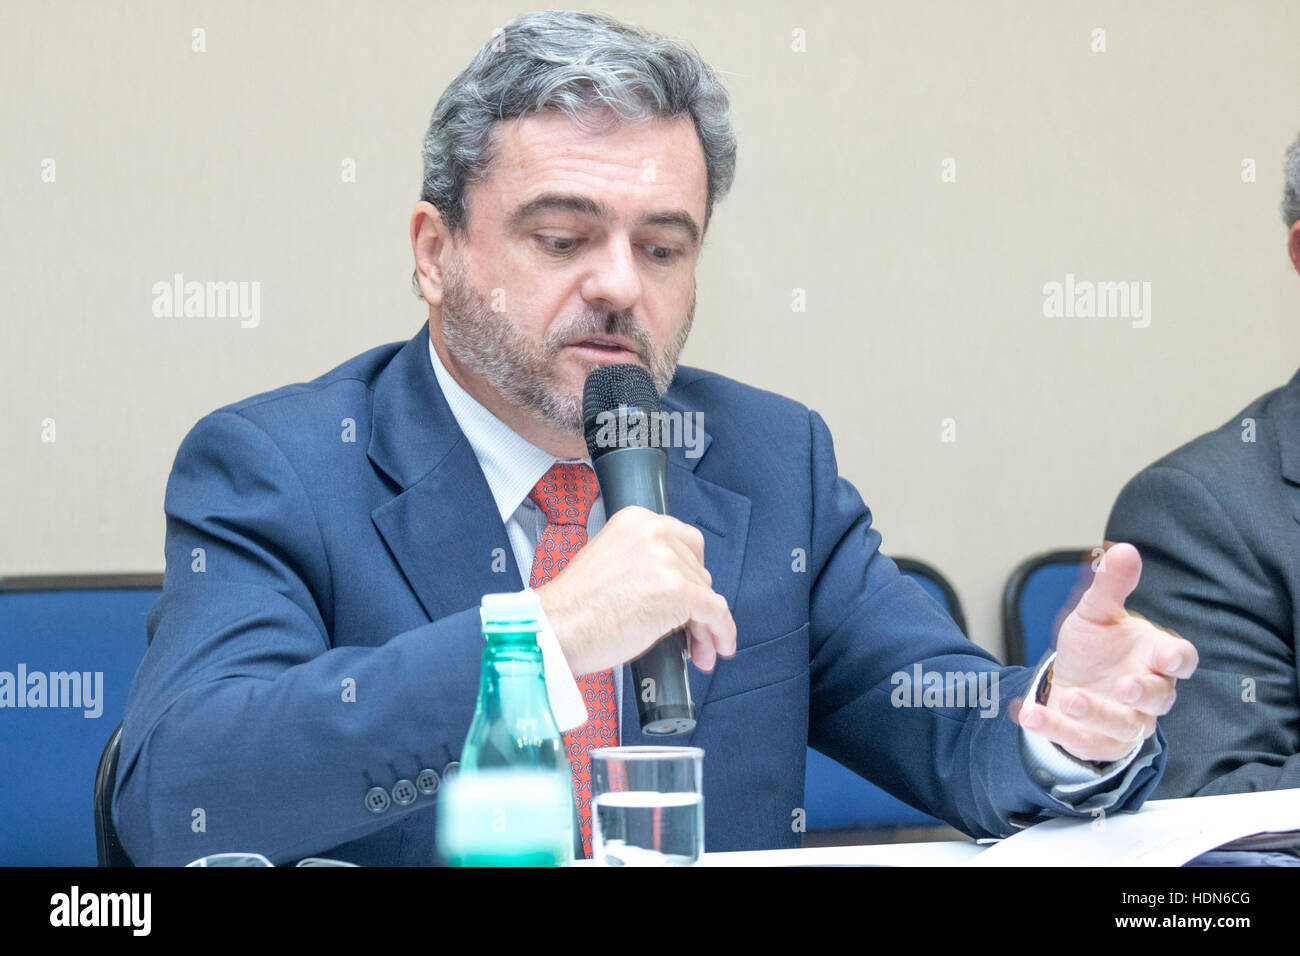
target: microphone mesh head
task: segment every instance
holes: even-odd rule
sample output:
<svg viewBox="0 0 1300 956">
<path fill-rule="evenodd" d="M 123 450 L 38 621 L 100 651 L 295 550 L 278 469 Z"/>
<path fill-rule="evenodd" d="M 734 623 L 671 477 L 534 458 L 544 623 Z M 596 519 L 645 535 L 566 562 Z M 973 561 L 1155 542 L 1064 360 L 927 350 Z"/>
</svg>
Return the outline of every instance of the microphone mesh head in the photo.
<svg viewBox="0 0 1300 956">
<path fill-rule="evenodd" d="M 659 436 L 659 429 L 650 427 L 649 416 L 658 414 L 661 410 L 660 398 L 649 373 L 641 366 L 633 364 L 599 365 L 589 373 L 584 386 L 583 407 L 584 433 L 590 456 L 593 461 L 606 452 L 622 447 L 641 445 L 659 445 L 651 438 Z M 643 427 L 636 427 L 639 419 Z"/>
</svg>

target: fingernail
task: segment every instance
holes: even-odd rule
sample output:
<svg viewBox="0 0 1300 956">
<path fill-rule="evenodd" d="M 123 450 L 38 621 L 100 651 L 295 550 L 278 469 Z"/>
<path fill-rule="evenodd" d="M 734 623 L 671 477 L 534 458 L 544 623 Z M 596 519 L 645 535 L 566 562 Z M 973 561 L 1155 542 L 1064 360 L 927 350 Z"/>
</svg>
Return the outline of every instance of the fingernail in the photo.
<svg viewBox="0 0 1300 956">
<path fill-rule="evenodd" d="M 1086 698 L 1076 695 L 1069 702 L 1065 707 L 1065 711 L 1069 716 L 1077 718 L 1082 717 L 1087 711 L 1088 707 Z"/>
<path fill-rule="evenodd" d="M 1044 722 L 1044 716 L 1037 707 L 1030 709 L 1028 713 L 1022 713 L 1021 725 L 1027 729 L 1035 730 L 1041 728 Z"/>
<path fill-rule="evenodd" d="M 1121 694 L 1121 702 L 1127 704 L 1135 704 L 1140 698 L 1141 694 L 1141 690 L 1139 686 L 1135 684 L 1130 684 Z"/>
</svg>

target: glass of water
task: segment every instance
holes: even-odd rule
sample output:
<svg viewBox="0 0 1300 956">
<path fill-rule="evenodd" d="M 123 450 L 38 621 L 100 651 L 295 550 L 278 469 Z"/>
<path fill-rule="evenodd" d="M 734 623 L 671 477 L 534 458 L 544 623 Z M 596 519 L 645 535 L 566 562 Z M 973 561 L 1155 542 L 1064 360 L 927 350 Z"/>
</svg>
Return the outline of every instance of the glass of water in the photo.
<svg viewBox="0 0 1300 956">
<path fill-rule="evenodd" d="M 593 860 L 597 865 L 686 866 L 697 864 L 703 852 L 703 836 L 702 749 L 693 747 L 635 746 L 594 749 L 591 753 L 593 808 Z"/>
</svg>

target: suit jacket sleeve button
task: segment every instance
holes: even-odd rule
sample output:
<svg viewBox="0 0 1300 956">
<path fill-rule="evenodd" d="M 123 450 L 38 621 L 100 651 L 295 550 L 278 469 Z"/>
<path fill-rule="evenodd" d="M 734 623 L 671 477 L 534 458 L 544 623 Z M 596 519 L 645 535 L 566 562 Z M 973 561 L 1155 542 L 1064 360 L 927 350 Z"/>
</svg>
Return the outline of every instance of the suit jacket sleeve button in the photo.
<svg viewBox="0 0 1300 956">
<path fill-rule="evenodd" d="M 460 766 L 459 761 L 451 761 L 445 767 L 443 773 L 443 779 L 445 780 L 450 778 L 459 772 Z"/>
<path fill-rule="evenodd" d="M 434 770 L 426 768 L 421 770 L 415 781 L 415 784 L 420 793 L 426 796 L 433 796 L 438 790 L 440 782 L 438 774 Z"/>
<path fill-rule="evenodd" d="M 364 801 L 366 808 L 371 812 L 377 814 L 385 812 L 390 807 L 390 798 L 388 793 L 382 787 L 372 787 L 366 794 Z"/>
<path fill-rule="evenodd" d="M 391 794 L 393 802 L 400 806 L 406 806 L 412 803 L 416 799 L 417 793 L 415 785 L 409 780 L 405 779 L 401 779 L 396 782 L 392 789 Z"/>
</svg>

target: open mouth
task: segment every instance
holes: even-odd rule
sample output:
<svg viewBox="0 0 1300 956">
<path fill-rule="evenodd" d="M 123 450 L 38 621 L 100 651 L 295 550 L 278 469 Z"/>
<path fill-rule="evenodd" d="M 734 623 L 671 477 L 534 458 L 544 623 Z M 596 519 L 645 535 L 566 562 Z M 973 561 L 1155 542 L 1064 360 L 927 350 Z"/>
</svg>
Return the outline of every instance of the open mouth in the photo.
<svg viewBox="0 0 1300 956">
<path fill-rule="evenodd" d="M 640 355 L 633 347 L 620 341 L 603 338 L 593 338 L 574 343 L 568 347 L 577 350 L 587 356 L 598 360 L 614 358 L 624 362 L 640 361 Z"/>
</svg>

